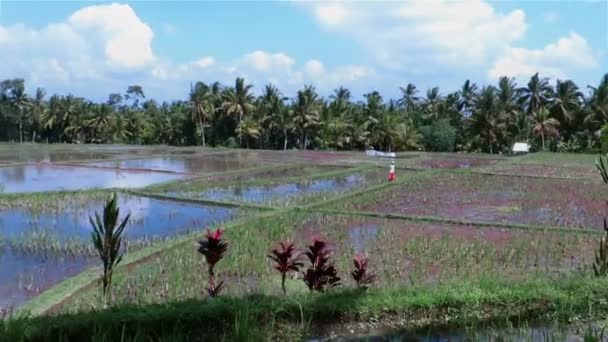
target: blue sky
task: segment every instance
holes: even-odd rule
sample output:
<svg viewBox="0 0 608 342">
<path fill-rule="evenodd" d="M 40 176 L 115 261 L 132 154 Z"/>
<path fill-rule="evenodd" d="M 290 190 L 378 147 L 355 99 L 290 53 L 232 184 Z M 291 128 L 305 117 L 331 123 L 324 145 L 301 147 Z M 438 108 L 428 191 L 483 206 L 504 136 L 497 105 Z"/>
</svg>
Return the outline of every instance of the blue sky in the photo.
<svg viewBox="0 0 608 342">
<path fill-rule="evenodd" d="M 398 97 L 398 87 L 412 82 L 422 89 L 438 84 L 444 92 L 455 90 L 467 79 L 482 84 L 494 83 L 500 75 L 514 76 L 522 84 L 534 71 L 551 78 L 571 78 L 584 87 L 597 84 L 604 73 L 608 72 L 608 0 L 592 1 L 509 1 L 491 2 L 480 0 L 377 2 L 346 2 L 328 1 L 310 2 L 153 1 L 121 2 L 47 1 L 0 1 L 0 78 L 25 77 L 30 91 L 39 85 L 51 92 L 68 92 L 99 100 L 105 99 L 109 92 L 120 92 L 130 84 L 141 84 L 149 97 L 161 99 L 185 98 L 191 82 L 198 81 L 232 83 L 237 76 L 243 76 L 259 90 L 267 83 L 274 83 L 289 97 L 305 84 L 313 84 L 325 96 L 340 85 L 350 88 L 357 97 L 370 90 L 379 90 L 388 97 Z"/>
</svg>

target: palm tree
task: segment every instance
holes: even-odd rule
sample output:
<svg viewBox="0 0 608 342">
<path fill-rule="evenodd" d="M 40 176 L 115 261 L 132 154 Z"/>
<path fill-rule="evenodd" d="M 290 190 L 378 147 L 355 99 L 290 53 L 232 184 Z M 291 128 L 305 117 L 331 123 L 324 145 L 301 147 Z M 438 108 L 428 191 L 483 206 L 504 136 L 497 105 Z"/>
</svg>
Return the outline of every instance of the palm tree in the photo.
<svg viewBox="0 0 608 342">
<path fill-rule="evenodd" d="M 439 106 L 443 99 L 444 98 L 440 95 L 439 87 L 435 87 L 427 90 L 426 97 L 424 101 L 424 107 L 427 119 L 433 121 L 439 119 Z"/>
<path fill-rule="evenodd" d="M 309 131 L 319 123 L 319 101 L 318 96 L 313 86 L 305 86 L 303 90 L 298 91 L 296 99 L 293 102 L 293 122 L 300 132 L 302 136 L 302 148 L 306 150 L 308 143 Z"/>
<path fill-rule="evenodd" d="M 399 149 L 403 150 L 414 149 L 418 149 L 420 146 L 421 135 L 416 128 L 411 119 L 408 119 L 403 122 L 399 123 L 396 128 L 397 136 L 396 143 Z"/>
<path fill-rule="evenodd" d="M 42 120 L 44 116 L 46 110 L 46 106 L 44 100 L 46 94 L 45 90 L 41 88 L 36 88 L 36 94 L 33 100 L 32 99 L 29 115 L 29 121 L 32 128 L 32 142 L 35 142 L 37 137 L 37 131 L 41 126 Z"/>
<path fill-rule="evenodd" d="M 112 106 L 106 103 L 102 103 L 102 104 L 94 106 L 93 111 L 93 116 L 89 119 L 85 121 L 85 125 L 92 131 L 92 136 L 105 142 L 106 133 L 111 123 L 113 112 Z"/>
<path fill-rule="evenodd" d="M 558 129 L 559 125 L 559 121 L 554 118 L 550 117 L 550 112 L 544 107 L 540 107 L 537 111 L 533 112 L 529 117 L 532 125 L 532 130 L 535 135 L 540 135 L 542 144 L 542 149 L 545 150 L 545 136 L 557 136 L 559 133 Z"/>
<path fill-rule="evenodd" d="M 577 85 L 573 81 L 569 80 L 565 81 L 557 80 L 555 95 L 551 104 L 551 111 L 554 116 L 561 119 L 563 123 L 569 124 L 573 121 L 575 113 L 580 110 L 583 94 L 579 90 Z"/>
<path fill-rule="evenodd" d="M 416 94 L 419 92 L 416 87 L 416 86 L 410 83 L 405 87 L 407 88 L 400 87 L 400 89 L 402 96 L 399 100 L 398 104 L 403 107 L 405 112 L 408 113 L 415 109 L 419 102 L 419 98 Z"/>
<path fill-rule="evenodd" d="M 277 88 L 272 85 L 267 85 L 261 99 L 261 109 L 264 113 L 263 122 L 268 122 L 268 126 L 271 131 L 275 130 L 282 134 L 283 142 L 283 151 L 287 149 L 289 134 L 293 127 L 293 119 L 291 116 L 291 111 L 286 107 L 284 103 L 288 98 L 283 97 Z"/>
<path fill-rule="evenodd" d="M 527 113 L 531 114 L 539 111 L 540 107 L 547 105 L 551 101 L 553 90 L 547 78 L 540 78 L 538 72 L 531 77 L 531 78 L 526 87 L 519 89 L 522 95 L 521 100 L 527 108 Z"/>
<path fill-rule="evenodd" d="M 258 122 L 252 117 L 248 115 L 237 127 L 237 133 L 241 135 L 245 136 L 246 148 L 249 149 L 249 143 L 250 139 L 258 139 L 260 136 L 260 130 Z"/>
<path fill-rule="evenodd" d="M 13 85 L 10 90 L 9 100 L 11 105 L 17 110 L 19 131 L 19 135 L 20 143 L 24 142 L 23 141 L 23 126 L 26 119 L 26 115 L 25 110 L 30 104 L 30 100 L 25 91 L 25 87 L 23 79 L 18 79 Z"/>
<path fill-rule="evenodd" d="M 587 107 L 589 108 L 587 117 L 585 119 L 585 123 L 592 123 L 596 126 L 601 126 L 608 121 L 608 73 L 603 76 L 603 77 L 598 87 L 589 87 L 592 92 L 589 98 Z"/>
<path fill-rule="evenodd" d="M 466 80 L 461 89 L 459 93 L 459 98 L 457 102 L 457 107 L 459 111 L 463 113 L 466 118 L 471 115 L 472 111 L 477 95 L 477 85 L 474 83 L 472 83 L 468 80 Z"/>
<path fill-rule="evenodd" d="M 189 99 L 189 106 L 193 121 L 197 123 L 201 131 L 202 146 L 206 147 L 205 134 L 206 123 L 211 117 L 211 116 L 215 110 L 214 105 L 214 98 L 210 88 L 204 82 L 197 82 L 195 86 L 191 88 Z"/>
<path fill-rule="evenodd" d="M 483 139 L 489 148 L 490 154 L 493 154 L 493 146 L 499 141 L 500 137 L 504 132 L 506 125 L 504 113 L 499 110 L 499 103 L 496 94 L 496 89 L 492 86 L 487 86 L 481 89 L 480 94 L 475 103 L 475 109 L 472 114 L 471 119 L 472 123 L 470 128 L 473 135 L 477 135 Z"/>
<path fill-rule="evenodd" d="M 239 121 L 239 126 L 242 121 L 242 117 L 255 109 L 254 101 L 255 101 L 254 97 L 250 92 L 253 87 L 252 85 L 245 85 L 243 78 L 237 78 L 235 82 L 235 87 L 227 92 L 223 107 L 228 115 L 238 115 Z M 242 146 L 242 137 L 240 134 L 241 130 L 238 130 L 239 134 L 239 142 Z"/>
</svg>

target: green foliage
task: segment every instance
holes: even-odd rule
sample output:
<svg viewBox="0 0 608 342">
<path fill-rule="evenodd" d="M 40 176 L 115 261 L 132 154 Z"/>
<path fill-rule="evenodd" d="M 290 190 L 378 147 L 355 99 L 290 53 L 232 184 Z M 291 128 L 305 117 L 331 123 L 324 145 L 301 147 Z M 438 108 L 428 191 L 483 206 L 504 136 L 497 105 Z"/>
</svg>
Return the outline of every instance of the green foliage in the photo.
<svg viewBox="0 0 608 342">
<path fill-rule="evenodd" d="M 233 85 L 197 82 L 191 85 L 186 101 L 159 102 L 145 97 L 143 88 L 138 85 L 130 85 L 124 93 L 110 94 L 107 101 L 95 102 L 72 95 L 48 94 L 39 87 L 33 95 L 27 94 L 24 80 L 19 78 L 0 81 L 0 140 L 43 142 L 132 143 L 140 144 L 201 145 L 279 149 L 286 150 L 290 148 L 348 150 L 370 148 L 395 151 L 417 149 L 422 145 L 429 151 L 465 150 L 491 152 L 507 151 L 515 141 L 531 141 L 541 147 L 555 149 L 558 137 L 560 151 L 580 151 L 599 146 L 602 140 L 607 153 L 606 135 L 600 136 L 600 130 L 608 119 L 608 74 L 604 76 L 597 87 L 592 87 L 588 97 L 584 96 L 577 85 L 570 80 L 559 80 L 554 85 L 547 79 L 535 73 L 523 87 L 517 85 L 513 78 L 500 78 L 497 85 L 479 86 L 467 80 L 459 90 L 445 93 L 435 86 L 421 93 L 412 83 L 401 89 L 400 99 L 387 99 L 375 90 L 365 94 L 363 102 L 353 99 L 348 89 L 341 87 L 325 99 L 310 85 L 292 94 L 283 94 L 274 86 L 266 85 L 260 96 L 255 96 L 254 87 L 238 77 Z M 444 129 L 439 133 L 434 133 L 434 128 Z M 448 120 L 453 131 L 442 120 Z"/>
<path fill-rule="evenodd" d="M 117 204 L 116 195 L 114 192 L 107 201 L 104 207 L 102 217 L 97 213 L 89 219 L 90 223 L 93 228 L 92 237 L 93 244 L 102 262 L 103 267 L 102 288 L 102 292 L 105 305 L 109 303 L 110 292 L 111 288 L 113 271 L 122 259 L 121 249 L 123 240 L 123 233 L 130 217 L 130 213 L 119 223 L 119 218 L 120 210 Z"/>
<path fill-rule="evenodd" d="M 421 127 L 420 131 L 422 135 L 422 140 L 425 150 L 437 152 L 453 152 L 456 138 L 456 129 L 452 127 L 448 119 L 437 120 L 433 125 Z"/>
</svg>

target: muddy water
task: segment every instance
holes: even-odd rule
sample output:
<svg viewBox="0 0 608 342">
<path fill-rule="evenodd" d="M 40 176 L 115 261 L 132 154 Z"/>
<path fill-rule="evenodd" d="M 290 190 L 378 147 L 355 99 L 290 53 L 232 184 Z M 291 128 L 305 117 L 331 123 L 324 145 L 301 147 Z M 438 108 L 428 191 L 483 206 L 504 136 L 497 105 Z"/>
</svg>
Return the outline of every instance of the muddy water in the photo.
<svg viewBox="0 0 608 342">
<path fill-rule="evenodd" d="M 164 173 L 146 172 L 131 172 L 116 170 L 110 170 L 80 167 L 74 167 L 43 164 L 28 165 L 0 167 L 0 193 L 12 193 L 35 192 L 100 188 L 136 188 L 182 178 L 185 176 Z"/>
<path fill-rule="evenodd" d="M 92 166 L 108 168 L 151 170 L 166 171 L 180 173 L 193 173 L 216 172 L 229 171 L 258 166 L 260 163 L 253 159 L 237 158 L 231 155 L 223 157 L 218 156 L 201 158 L 179 157 L 162 157 L 146 159 L 139 159 L 101 162 L 86 164 Z"/>
<path fill-rule="evenodd" d="M 335 333 L 331 333 L 332 337 L 315 336 L 308 339 L 308 341 L 381 341 L 436 342 L 495 341 L 532 341 L 536 342 L 555 341 L 560 341 L 575 342 L 586 340 L 582 337 L 585 335 L 596 337 L 588 340 L 598 341 L 607 339 L 600 339 L 601 331 L 598 327 L 594 327 L 582 329 L 578 329 L 563 327 L 542 326 L 540 327 L 528 327 L 492 330 L 488 329 L 453 331 L 446 332 L 441 330 L 416 333 L 393 333 L 390 328 L 377 328 L 367 334 L 358 333 L 354 330 Z"/>
<path fill-rule="evenodd" d="M 92 201 L 80 208 L 69 209 L 58 213 L 43 213 L 33 214 L 26 208 L 10 208 L 0 211 L 0 240 L 4 240 L 4 246 L 0 248 L 0 306 L 9 304 L 16 305 L 21 304 L 35 295 L 68 277 L 79 273 L 97 261 L 97 259 L 83 256 L 76 257 L 61 253 L 38 252 L 41 246 L 35 246 L 35 252 L 9 247 L 22 243 L 27 250 L 28 245 L 61 244 L 66 241 L 84 244 L 88 243 L 92 229 L 89 222 L 89 216 L 102 208 L 102 202 Z M 137 240 L 163 238 L 197 230 L 202 231 L 210 225 L 226 221 L 232 218 L 235 213 L 233 209 L 198 205 L 130 196 L 120 196 L 118 201 L 122 217 L 130 212 L 132 216 L 125 232 L 127 242 L 133 242 Z M 31 240 L 32 234 L 47 234 L 48 243 Z"/>
<path fill-rule="evenodd" d="M 256 203 L 260 203 L 282 199 L 287 199 L 299 196 L 325 193 L 330 192 L 344 192 L 355 188 L 361 186 L 368 181 L 367 175 L 359 174 L 348 175 L 324 179 L 320 179 L 298 183 L 290 183 L 265 186 L 251 186 L 239 187 L 215 188 L 198 193 L 177 192 L 170 195 L 179 196 L 195 197 L 218 201 L 232 201 Z"/>
</svg>

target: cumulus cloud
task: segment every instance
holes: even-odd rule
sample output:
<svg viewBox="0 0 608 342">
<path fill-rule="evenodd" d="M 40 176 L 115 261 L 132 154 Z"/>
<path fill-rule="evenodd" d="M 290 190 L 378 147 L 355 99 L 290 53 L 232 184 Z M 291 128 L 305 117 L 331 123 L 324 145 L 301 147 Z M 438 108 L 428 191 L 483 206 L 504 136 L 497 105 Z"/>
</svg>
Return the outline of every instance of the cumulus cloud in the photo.
<svg viewBox="0 0 608 342">
<path fill-rule="evenodd" d="M 431 69 L 440 66 L 457 65 L 473 66 L 491 59 L 497 51 L 523 36 L 527 27 L 523 11 L 517 10 L 506 13 L 497 13 L 491 5 L 481 0 L 446 1 L 426 0 L 413 0 L 404 2 L 310 2 L 303 5 L 309 8 L 320 24 L 328 30 L 353 38 L 374 54 L 377 59 L 384 67 L 404 69 L 423 64 Z"/>
<path fill-rule="evenodd" d="M 549 77 L 561 78 L 561 79 L 569 77 L 568 71 L 586 70 L 599 67 L 598 55 L 593 51 L 585 39 L 576 33 L 572 32 L 568 36 L 560 38 L 557 42 L 548 45 L 541 49 L 510 48 L 505 55 L 497 60 L 493 67 L 489 70 L 488 75 L 490 79 L 495 79 L 504 75 L 526 78 L 537 72 Z"/>
<path fill-rule="evenodd" d="M 130 84 L 141 84 L 151 96 L 156 91 L 162 97 L 183 97 L 184 91 L 190 82 L 201 80 L 209 82 L 217 80 L 231 85 L 235 77 L 244 77 L 261 88 L 262 84 L 269 82 L 286 87 L 285 91 L 294 91 L 306 83 L 330 90 L 346 82 L 363 79 L 374 74 L 373 69 L 361 66 L 336 66 L 331 68 L 325 67 L 321 61 L 313 60 L 298 64 L 295 59 L 285 52 L 251 51 L 229 60 L 220 61 L 211 56 L 203 56 L 187 63 L 174 63 L 169 60 L 157 57 L 152 48 L 154 30 L 138 16 L 130 5 L 114 3 L 88 6 L 76 11 L 61 22 L 49 24 L 41 28 L 34 28 L 21 24 L 0 27 L 0 50 L 4 59 L 0 66 L 0 78 L 24 77 L 30 85 L 48 87 L 51 91 L 72 92 L 87 96 L 106 97 L 105 93 L 119 91 Z M 165 23 L 158 29 L 167 34 L 175 32 L 175 27 Z"/>
</svg>

